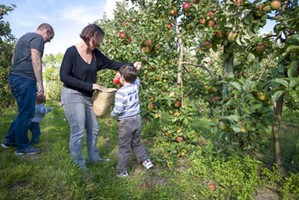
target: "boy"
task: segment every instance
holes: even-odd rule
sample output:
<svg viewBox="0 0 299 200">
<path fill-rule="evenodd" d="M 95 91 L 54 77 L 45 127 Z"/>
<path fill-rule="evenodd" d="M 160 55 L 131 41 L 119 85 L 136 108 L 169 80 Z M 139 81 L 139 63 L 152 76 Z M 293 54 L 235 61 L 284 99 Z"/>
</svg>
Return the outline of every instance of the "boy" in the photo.
<svg viewBox="0 0 299 200">
<path fill-rule="evenodd" d="M 127 163 L 130 149 L 132 149 L 139 163 L 141 163 L 147 170 L 153 167 L 152 162 L 148 158 L 148 156 L 144 146 L 141 140 L 141 134 L 142 124 L 140 112 L 139 96 L 138 96 L 140 81 L 137 77 L 137 69 L 131 66 L 122 66 L 116 76 L 118 77 L 122 86 L 115 94 L 115 105 L 111 113 L 111 117 L 118 119 L 119 133 L 119 142 L 118 159 L 118 163 L 116 168 L 117 176 L 120 177 L 124 177 L 128 176 L 127 167 Z"/>
<path fill-rule="evenodd" d="M 46 102 L 45 96 L 37 96 L 36 99 L 35 113 L 34 117 L 31 121 L 29 125 L 29 129 L 32 133 L 32 138 L 30 144 L 35 144 L 39 143 L 40 139 L 40 135 L 41 133 L 39 124 L 42 120 L 45 115 L 46 114 L 52 110 L 52 108 L 48 108 L 44 106 L 45 100 Z"/>
</svg>

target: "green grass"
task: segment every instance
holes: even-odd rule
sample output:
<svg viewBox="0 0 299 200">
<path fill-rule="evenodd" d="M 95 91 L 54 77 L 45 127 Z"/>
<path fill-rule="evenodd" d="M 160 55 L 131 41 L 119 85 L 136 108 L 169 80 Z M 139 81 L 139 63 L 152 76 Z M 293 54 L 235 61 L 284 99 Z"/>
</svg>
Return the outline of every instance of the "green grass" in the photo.
<svg viewBox="0 0 299 200">
<path fill-rule="evenodd" d="M 167 120 L 154 120 L 144 124 L 143 133 L 144 143 L 155 165 L 154 169 L 146 171 L 137 162 L 133 155 L 129 162 L 129 178 L 117 178 L 114 173 L 117 162 L 118 134 L 116 121 L 106 117 L 99 119 L 100 129 L 98 147 L 103 158 L 109 157 L 112 162 L 95 164 L 88 164 L 88 172 L 83 172 L 73 164 L 70 158 L 68 146 L 69 138 L 69 127 L 62 108 L 58 103 L 52 103 L 53 109 L 44 119 L 41 124 L 41 142 L 35 146 L 44 149 L 41 154 L 33 156 L 14 156 L 15 149 L 0 149 L 0 199 L 65 199 L 149 199 L 227 199 L 261 199 L 261 194 L 284 199 L 291 199 L 299 195 L 299 178 L 298 171 L 299 161 L 298 128 L 288 125 L 282 126 L 282 145 L 284 162 L 289 170 L 288 178 L 282 179 L 275 168 L 267 165 L 271 159 L 271 139 L 264 145 L 269 149 L 262 158 L 240 152 L 236 152 L 228 156 L 215 151 L 217 136 L 212 134 L 209 127 L 215 124 L 210 118 L 195 118 L 191 127 L 199 133 L 199 143 L 193 144 L 185 142 L 177 143 L 166 141 L 159 133 L 159 129 Z M 15 115 L 15 109 L 10 108 L 1 113 L 0 132 L 0 138 L 2 142 Z M 209 188 L 209 184 L 215 184 L 216 188 L 213 192 Z M 296 121 L 292 115 L 291 124 Z M 87 154 L 85 144 L 83 153 Z M 269 188 L 276 188 L 270 191 Z"/>
</svg>

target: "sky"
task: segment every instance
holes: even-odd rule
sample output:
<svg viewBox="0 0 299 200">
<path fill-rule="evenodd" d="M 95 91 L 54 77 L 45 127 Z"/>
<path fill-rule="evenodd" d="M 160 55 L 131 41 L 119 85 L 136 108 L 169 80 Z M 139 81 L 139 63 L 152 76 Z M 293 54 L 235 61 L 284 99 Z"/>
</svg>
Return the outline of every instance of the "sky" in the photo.
<svg viewBox="0 0 299 200">
<path fill-rule="evenodd" d="M 104 13 L 109 17 L 113 17 L 113 10 L 115 7 L 115 0 L 1 0 L 1 4 L 8 6 L 12 4 L 16 5 L 16 8 L 11 12 L 4 16 L 4 21 L 8 21 L 12 30 L 12 34 L 17 38 L 28 32 L 34 32 L 41 23 L 46 22 L 52 25 L 55 32 L 55 36 L 51 42 L 45 44 L 44 54 L 54 54 L 61 53 L 63 54 L 68 47 L 77 44 L 80 40 L 79 35 L 84 27 L 90 23 L 92 23 L 102 18 Z"/>
</svg>

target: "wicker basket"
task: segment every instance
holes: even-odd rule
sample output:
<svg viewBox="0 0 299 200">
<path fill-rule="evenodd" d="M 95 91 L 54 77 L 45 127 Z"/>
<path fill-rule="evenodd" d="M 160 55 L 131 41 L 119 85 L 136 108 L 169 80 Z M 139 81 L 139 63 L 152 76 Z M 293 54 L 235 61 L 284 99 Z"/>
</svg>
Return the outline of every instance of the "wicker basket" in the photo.
<svg viewBox="0 0 299 200">
<path fill-rule="evenodd" d="M 112 104 L 114 100 L 115 92 L 118 90 L 115 88 L 107 88 L 103 86 L 101 86 L 101 90 L 97 90 L 94 95 L 93 104 L 93 109 L 97 117 L 100 117 L 107 113 L 107 112 L 111 107 Z"/>
</svg>

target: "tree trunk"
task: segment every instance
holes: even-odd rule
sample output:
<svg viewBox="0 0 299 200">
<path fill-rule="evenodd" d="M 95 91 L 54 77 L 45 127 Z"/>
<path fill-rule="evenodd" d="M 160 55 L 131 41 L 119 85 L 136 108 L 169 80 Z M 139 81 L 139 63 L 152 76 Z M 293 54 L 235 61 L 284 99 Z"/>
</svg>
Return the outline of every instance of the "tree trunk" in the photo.
<svg viewBox="0 0 299 200">
<path fill-rule="evenodd" d="M 230 43 L 224 46 L 224 55 L 223 72 L 223 77 L 224 79 L 228 77 L 233 77 L 233 68 L 234 62 L 233 64 L 234 57 L 233 50 Z M 227 98 L 228 94 L 228 86 L 225 84 L 224 83 L 222 90 L 222 97 L 223 99 Z"/>
<path fill-rule="evenodd" d="M 279 138 L 279 133 L 282 116 L 283 104 L 284 95 L 281 95 L 276 102 L 275 107 L 274 105 L 275 113 L 275 118 L 274 123 L 272 127 L 273 139 L 274 149 L 275 159 L 275 163 L 276 163 L 278 168 L 281 175 L 284 176 L 286 175 L 285 170 L 282 164 L 281 157 L 281 152 Z"/>
</svg>

